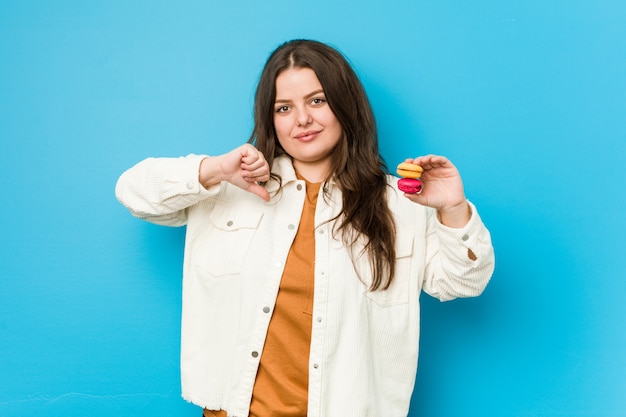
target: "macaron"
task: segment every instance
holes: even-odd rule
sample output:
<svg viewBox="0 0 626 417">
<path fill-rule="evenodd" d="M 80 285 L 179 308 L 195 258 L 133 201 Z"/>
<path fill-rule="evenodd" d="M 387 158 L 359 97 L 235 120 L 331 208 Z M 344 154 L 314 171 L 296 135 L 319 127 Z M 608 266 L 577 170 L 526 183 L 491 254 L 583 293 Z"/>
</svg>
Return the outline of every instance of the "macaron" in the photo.
<svg viewBox="0 0 626 417">
<path fill-rule="evenodd" d="M 421 193 L 422 189 L 422 182 L 420 179 L 408 178 L 402 178 L 398 180 L 397 185 L 399 190 L 409 194 L 417 194 Z"/>
<path fill-rule="evenodd" d="M 422 190 L 422 181 L 418 178 L 420 178 L 424 169 L 420 166 L 412 163 L 405 162 L 398 164 L 396 171 L 398 175 L 403 178 L 398 180 L 397 186 L 399 190 L 409 194 L 419 194 Z"/>
<path fill-rule="evenodd" d="M 398 165 L 396 171 L 399 176 L 405 178 L 413 178 L 415 179 L 420 178 L 423 171 L 422 167 L 413 163 L 403 162 Z"/>
</svg>

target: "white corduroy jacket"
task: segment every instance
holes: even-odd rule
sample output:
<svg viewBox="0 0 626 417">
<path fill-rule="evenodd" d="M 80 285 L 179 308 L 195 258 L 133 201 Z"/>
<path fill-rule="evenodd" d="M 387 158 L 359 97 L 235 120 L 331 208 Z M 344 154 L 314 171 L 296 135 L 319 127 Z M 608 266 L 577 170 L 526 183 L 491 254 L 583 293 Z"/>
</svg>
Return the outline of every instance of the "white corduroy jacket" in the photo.
<svg viewBox="0 0 626 417">
<path fill-rule="evenodd" d="M 198 181 L 199 165 L 204 155 L 191 155 L 181 158 L 148 158 L 121 175 L 116 187 L 116 196 L 135 216 L 154 223 L 173 226 L 187 225 L 184 260 L 181 365 L 183 397 L 201 407 L 226 410 L 229 416 L 248 417 L 253 385 L 287 256 L 298 227 L 305 196 L 305 183 L 297 179 L 289 157 L 280 157 L 274 160 L 273 171 L 282 177 L 282 189 L 278 193 L 275 182 L 267 183 L 272 197 L 270 203 L 225 182 L 207 190 Z M 341 207 L 341 192 L 331 181 L 325 196 L 318 199 L 315 217 L 316 234 L 313 321 L 310 352 L 308 417 L 403 417 L 407 415 L 417 369 L 420 312 L 419 297 L 422 290 L 442 301 L 479 295 L 488 283 L 494 268 L 494 255 L 489 233 L 482 223 L 474 206 L 469 223 L 462 229 L 447 228 L 438 221 L 435 210 L 410 202 L 395 188 L 397 178 L 389 176 L 388 202 L 397 224 L 395 276 L 389 290 L 369 292 L 369 262 L 361 257 L 351 261 L 350 252 L 359 253 L 359 247 L 345 248 L 339 236 L 333 236 L 333 219 Z M 476 256 L 474 261 L 468 254 L 469 249 Z"/>
</svg>

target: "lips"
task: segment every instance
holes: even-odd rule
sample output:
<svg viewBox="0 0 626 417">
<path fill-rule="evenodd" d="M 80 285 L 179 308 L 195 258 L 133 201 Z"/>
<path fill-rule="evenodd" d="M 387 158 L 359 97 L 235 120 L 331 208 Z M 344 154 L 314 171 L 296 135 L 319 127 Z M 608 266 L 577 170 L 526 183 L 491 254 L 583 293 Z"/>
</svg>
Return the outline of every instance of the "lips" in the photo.
<svg viewBox="0 0 626 417">
<path fill-rule="evenodd" d="M 300 133 L 295 136 L 295 138 L 299 140 L 299 141 L 306 142 L 313 140 L 321 131 L 313 130 L 309 131 L 308 131 Z"/>
</svg>

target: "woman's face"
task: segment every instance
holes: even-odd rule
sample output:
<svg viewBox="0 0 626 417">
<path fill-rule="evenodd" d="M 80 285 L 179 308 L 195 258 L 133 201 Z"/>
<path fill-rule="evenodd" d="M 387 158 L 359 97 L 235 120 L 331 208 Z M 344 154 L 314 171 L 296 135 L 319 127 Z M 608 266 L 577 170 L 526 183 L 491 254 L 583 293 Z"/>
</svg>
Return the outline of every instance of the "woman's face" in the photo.
<svg viewBox="0 0 626 417">
<path fill-rule="evenodd" d="M 305 178 L 312 182 L 320 182 L 327 178 L 330 171 L 331 154 L 342 137 L 342 129 L 340 124 L 328 104 L 322 87 L 314 71 L 309 68 L 290 68 L 280 73 L 276 80 L 276 99 L 274 107 L 274 125 L 278 140 L 282 147 L 292 158 L 295 169 Z"/>
</svg>

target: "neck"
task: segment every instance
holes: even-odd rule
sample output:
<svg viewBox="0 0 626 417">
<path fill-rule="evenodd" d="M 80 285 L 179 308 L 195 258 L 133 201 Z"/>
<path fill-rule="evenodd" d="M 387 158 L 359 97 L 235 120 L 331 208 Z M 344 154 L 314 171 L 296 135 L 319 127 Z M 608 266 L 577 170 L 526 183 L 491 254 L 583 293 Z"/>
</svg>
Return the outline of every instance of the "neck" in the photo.
<svg viewBox="0 0 626 417">
<path fill-rule="evenodd" d="M 294 168 L 298 173 L 298 174 L 311 183 L 320 183 L 326 180 L 330 171 L 329 167 L 320 166 L 320 164 L 308 164 L 304 162 L 294 160 L 293 163 Z"/>
</svg>

